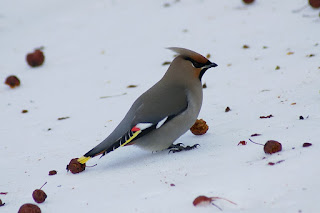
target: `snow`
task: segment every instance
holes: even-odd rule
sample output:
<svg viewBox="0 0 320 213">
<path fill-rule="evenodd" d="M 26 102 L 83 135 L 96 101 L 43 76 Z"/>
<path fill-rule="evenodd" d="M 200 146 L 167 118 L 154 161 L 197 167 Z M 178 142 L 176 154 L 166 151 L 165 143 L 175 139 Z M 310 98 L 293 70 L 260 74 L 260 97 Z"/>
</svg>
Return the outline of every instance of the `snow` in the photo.
<svg viewBox="0 0 320 213">
<path fill-rule="evenodd" d="M 320 107 L 320 42 L 319 11 L 308 7 L 298 13 L 292 12 L 307 4 L 307 0 L 257 1 L 251 5 L 244 5 L 240 0 L 130 1 L 105 0 L 85 1 L 63 1 L 18 0 L 0 2 L 0 80 L 12 74 L 17 75 L 21 81 L 21 86 L 12 90 L 5 84 L 0 84 L 0 161 L 0 192 L 8 192 L 7 196 L 0 193 L 0 199 L 7 204 L 0 208 L 1 212 L 16 212 L 23 203 L 34 203 L 31 192 L 47 182 L 43 189 L 48 195 L 47 200 L 38 206 L 46 212 L 220 212 L 215 206 L 194 207 L 192 202 L 199 195 L 223 197 L 237 203 L 237 206 L 220 199 L 213 202 L 226 212 L 320 212 L 318 193 L 320 189 L 319 145 Z M 173 60 L 174 53 L 164 48 L 171 46 L 185 47 L 206 55 L 211 54 L 210 60 L 220 65 L 208 71 L 203 78 L 208 87 L 204 91 L 204 102 L 199 118 L 203 118 L 209 124 L 209 130 L 204 136 L 195 136 L 189 131 L 177 141 L 189 145 L 200 143 L 200 148 L 191 151 L 170 154 L 166 151 L 150 153 L 133 146 L 121 148 L 103 157 L 90 160 L 87 165 L 99 164 L 75 176 L 64 169 L 72 158 L 81 156 L 111 133 L 136 98 L 161 78 L 167 68 L 161 63 Z M 43 45 L 46 59 L 43 66 L 31 69 L 25 61 L 26 54 Z M 284 149 L 277 154 L 268 155 L 263 152 L 263 147 L 249 142 L 250 135 L 256 133 L 263 134 L 250 139 L 262 144 L 271 139 L 281 142 Z M 48 172 L 53 169 L 58 171 L 57 175 L 48 177 Z M 266 120 L 258 117 L 271 114 L 275 116 Z M 312 143 L 312 147 L 302 148 L 304 142 Z M 243 140 L 249 143 L 244 146 L 236 145 Z M 267 163 L 285 160 L 272 166 Z M 126 88 L 131 84 L 139 85 L 135 88 Z M 22 109 L 27 109 L 29 113 L 21 114 Z M 224 111 L 227 106 L 231 108 L 230 113 Z M 63 120 L 57 119 L 66 116 L 71 118 Z"/>
</svg>

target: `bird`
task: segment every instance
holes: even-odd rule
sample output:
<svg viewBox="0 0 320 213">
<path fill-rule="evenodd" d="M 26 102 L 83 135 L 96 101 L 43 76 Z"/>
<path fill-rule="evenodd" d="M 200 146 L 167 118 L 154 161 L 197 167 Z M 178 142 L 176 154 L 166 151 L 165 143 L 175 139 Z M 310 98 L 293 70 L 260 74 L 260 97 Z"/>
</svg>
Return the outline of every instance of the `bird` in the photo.
<svg viewBox="0 0 320 213">
<path fill-rule="evenodd" d="M 190 129 L 197 119 L 202 105 L 203 95 L 201 79 L 207 70 L 218 65 L 210 61 L 202 55 L 189 49 L 178 47 L 171 47 L 167 48 L 173 51 L 177 54 L 164 75 L 158 82 L 136 99 L 122 120 L 110 135 L 99 144 L 86 153 L 78 159 L 79 163 L 84 164 L 93 157 L 100 155 L 102 157 L 108 153 L 117 149 L 117 148 L 133 144 L 144 149 L 152 151 L 159 151 L 167 149 L 175 151 L 189 150 L 195 148 L 198 144 L 184 147 L 182 143 L 173 144 L 178 138 Z"/>
</svg>

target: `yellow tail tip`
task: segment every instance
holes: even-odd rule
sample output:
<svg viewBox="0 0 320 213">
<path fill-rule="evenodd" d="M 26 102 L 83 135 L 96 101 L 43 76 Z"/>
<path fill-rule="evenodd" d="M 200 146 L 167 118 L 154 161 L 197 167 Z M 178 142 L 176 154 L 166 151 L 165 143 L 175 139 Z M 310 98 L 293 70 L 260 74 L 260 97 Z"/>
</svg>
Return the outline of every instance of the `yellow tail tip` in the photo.
<svg viewBox="0 0 320 213">
<path fill-rule="evenodd" d="M 77 160 L 77 161 L 82 164 L 85 164 L 89 159 L 90 161 L 91 157 L 87 157 L 83 156 L 81 157 Z"/>
</svg>

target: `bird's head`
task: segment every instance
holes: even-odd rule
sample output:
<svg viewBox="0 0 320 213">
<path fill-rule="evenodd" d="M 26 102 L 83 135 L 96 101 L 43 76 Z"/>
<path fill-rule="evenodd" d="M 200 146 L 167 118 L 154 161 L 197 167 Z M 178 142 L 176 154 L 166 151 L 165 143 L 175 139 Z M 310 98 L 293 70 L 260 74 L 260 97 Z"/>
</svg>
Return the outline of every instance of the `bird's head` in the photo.
<svg viewBox="0 0 320 213">
<path fill-rule="evenodd" d="M 169 49 L 177 53 L 178 53 L 178 55 L 171 64 L 174 66 L 175 72 L 177 72 L 181 69 L 184 75 L 188 75 L 187 71 L 188 71 L 192 72 L 193 76 L 197 78 L 201 81 L 202 77 L 207 70 L 218 65 L 210 61 L 205 57 L 200 54 L 188 49 L 176 47 L 171 47 L 167 49 Z"/>
</svg>

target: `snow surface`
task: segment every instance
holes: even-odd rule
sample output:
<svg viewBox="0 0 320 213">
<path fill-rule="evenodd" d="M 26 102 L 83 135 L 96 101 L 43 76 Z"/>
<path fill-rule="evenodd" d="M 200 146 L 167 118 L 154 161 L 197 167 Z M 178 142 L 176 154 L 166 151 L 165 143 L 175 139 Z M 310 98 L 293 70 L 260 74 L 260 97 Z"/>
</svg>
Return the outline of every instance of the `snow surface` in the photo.
<svg viewBox="0 0 320 213">
<path fill-rule="evenodd" d="M 43 189 L 48 195 L 47 200 L 38 206 L 46 213 L 58 212 L 221 212 L 212 205 L 205 207 L 194 207 L 192 202 L 199 195 L 224 197 L 238 204 L 236 205 L 220 200 L 213 202 L 226 212 L 320 212 L 319 200 L 320 182 L 320 129 L 320 30 L 319 11 L 308 7 L 299 12 L 292 12 L 307 4 L 306 0 L 281 0 L 257 1 L 251 5 L 245 5 L 239 0 L 219 1 L 215 0 L 123 1 L 116 0 L 68 1 L 15 0 L 0 2 L 0 78 L 3 82 L 8 75 L 17 75 L 22 83 L 20 87 L 13 89 L 4 84 L 0 84 L 0 192 L 8 192 L 7 196 L 0 193 L 0 199 L 7 204 L 0 208 L 0 212 L 16 212 L 23 203 L 34 203 L 31 193 L 47 181 Z M 202 79 L 208 86 L 204 91 L 204 102 L 199 118 L 203 118 L 209 124 L 209 130 L 204 136 L 195 136 L 189 131 L 177 141 L 188 145 L 201 144 L 196 150 L 171 154 L 167 151 L 150 153 L 133 146 L 119 149 L 100 159 L 94 157 L 87 165 L 99 164 L 75 176 L 64 169 L 72 158 L 81 156 L 105 138 L 119 122 L 137 97 L 160 79 L 167 69 L 162 63 L 173 59 L 174 53 L 164 48 L 171 46 L 185 47 L 206 55 L 211 54 L 210 60 L 216 62 L 219 66 L 208 71 Z M 30 68 L 25 61 L 26 54 L 43 45 L 46 59 L 44 65 L 38 68 Z M 283 146 L 283 151 L 278 154 L 268 155 L 264 153 L 263 147 L 249 142 L 250 134 L 263 134 L 250 139 L 263 144 L 270 139 L 278 140 Z M 48 172 L 54 169 L 58 171 L 57 175 L 48 177 Z M 242 139 L 250 143 L 245 146 L 236 146 Z M 258 117 L 271 114 L 275 117 L 266 120 Z M 312 143 L 312 147 L 302 148 L 304 142 Z M 285 161 L 272 166 L 267 163 L 281 161 Z M 130 84 L 139 85 L 135 88 L 126 88 Z M 232 109 L 227 114 L 224 110 L 228 106 Z M 57 119 L 66 116 L 71 118 L 63 120 Z M 306 120 L 299 120 L 299 116 L 303 116 Z M 28 113 L 20 113 L 27 108 Z M 250 48 L 244 49 L 245 43 Z"/>
</svg>

